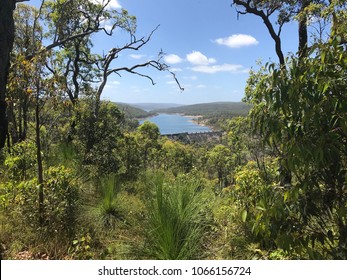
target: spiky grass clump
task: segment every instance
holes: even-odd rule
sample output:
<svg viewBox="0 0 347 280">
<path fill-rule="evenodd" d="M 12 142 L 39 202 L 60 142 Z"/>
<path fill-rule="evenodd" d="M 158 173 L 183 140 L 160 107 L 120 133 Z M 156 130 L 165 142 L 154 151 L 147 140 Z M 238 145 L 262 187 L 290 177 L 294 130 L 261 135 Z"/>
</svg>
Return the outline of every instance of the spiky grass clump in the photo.
<svg viewBox="0 0 347 280">
<path fill-rule="evenodd" d="M 156 186 L 155 195 L 149 209 L 149 225 L 148 232 L 149 244 L 149 250 L 154 258 L 159 259 L 193 259 L 198 258 L 205 226 L 204 221 L 205 200 L 201 191 L 199 190 L 200 186 L 195 182 L 181 182 L 172 184 L 160 184 Z"/>
<path fill-rule="evenodd" d="M 102 226 L 106 228 L 111 228 L 115 226 L 115 221 L 120 217 L 119 209 L 117 201 L 117 194 L 119 191 L 119 186 L 118 181 L 116 175 L 109 175 L 100 179 L 100 189 L 101 199 L 100 203 L 97 208 L 98 216 L 100 220 Z"/>
</svg>

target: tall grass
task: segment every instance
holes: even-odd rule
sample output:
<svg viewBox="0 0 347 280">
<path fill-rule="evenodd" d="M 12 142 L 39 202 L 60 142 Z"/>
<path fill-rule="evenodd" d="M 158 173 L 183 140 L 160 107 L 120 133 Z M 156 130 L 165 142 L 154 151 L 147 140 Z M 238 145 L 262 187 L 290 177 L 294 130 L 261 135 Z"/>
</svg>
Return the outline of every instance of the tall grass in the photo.
<svg viewBox="0 0 347 280">
<path fill-rule="evenodd" d="M 100 195 L 101 196 L 99 205 L 97 207 L 97 216 L 100 221 L 102 226 L 106 228 L 114 227 L 115 222 L 120 215 L 117 200 L 117 194 L 120 188 L 118 179 L 116 175 L 111 174 L 100 179 L 100 183 L 99 187 Z"/>
<path fill-rule="evenodd" d="M 199 258 L 200 249 L 205 226 L 204 221 L 205 200 L 203 197 L 202 192 L 197 189 L 201 188 L 197 182 L 178 182 L 180 183 L 168 184 L 163 183 L 156 185 L 155 194 L 152 201 L 149 206 L 148 244 L 151 257 L 158 259 L 192 259 Z"/>
</svg>

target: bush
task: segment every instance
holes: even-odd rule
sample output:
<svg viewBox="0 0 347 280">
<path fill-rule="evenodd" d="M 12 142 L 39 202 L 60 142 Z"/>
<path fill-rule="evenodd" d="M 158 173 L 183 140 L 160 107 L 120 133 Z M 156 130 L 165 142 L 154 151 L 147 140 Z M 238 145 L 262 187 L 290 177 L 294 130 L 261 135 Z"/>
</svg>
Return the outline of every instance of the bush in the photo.
<svg viewBox="0 0 347 280">
<path fill-rule="evenodd" d="M 119 191 L 119 185 L 117 182 L 117 176 L 113 174 L 107 176 L 100 179 L 100 185 L 101 201 L 97 209 L 98 215 L 99 218 L 103 227 L 108 228 L 115 226 L 115 222 L 120 216 L 120 214 L 117 202 L 117 194 Z"/>
<path fill-rule="evenodd" d="M 42 228 L 39 223 L 38 198 L 38 183 L 36 179 L 23 181 L 18 184 L 11 182 L 7 183 L 4 196 L 8 199 L 12 199 L 12 202 L 8 204 L 14 212 L 18 214 L 20 220 L 34 229 L 41 229 L 43 233 L 53 234 L 62 233 L 70 235 L 73 233 L 76 223 L 75 223 L 77 212 L 77 205 L 79 193 L 70 170 L 62 166 L 49 168 L 46 173 L 46 180 L 44 186 L 44 222 Z"/>
<path fill-rule="evenodd" d="M 97 117 L 95 114 L 95 107 L 96 105 L 92 99 L 81 100 L 77 109 L 77 118 L 74 139 L 74 143 L 83 160 L 83 164 L 88 168 L 89 172 L 97 178 L 105 174 L 116 173 L 124 169 L 120 155 L 119 144 L 122 135 L 120 127 L 123 116 L 117 107 L 117 106 L 109 102 L 101 102 Z"/>
<path fill-rule="evenodd" d="M 29 141 L 24 141 L 19 143 L 18 143 L 12 147 L 11 152 L 5 159 L 4 163 L 5 171 L 7 174 L 8 179 L 16 180 L 17 181 L 24 180 L 28 179 L 32 177 L 34 173 L 36 164 L 36 148 L 34 143 Z"/>
<path fill-rule="evenodd" d="M 181 178 L 174 183 L 168 184 L 162 183 L 156 185 L 155 194 L 148 208 L 149 222 L 147 235 L 148 237 L 149 254 L 156 259 L 191 259 L 198 258 L 201 251 L 201 243 L 205 228 L 204 215 L 206 212 L 206 201 L 203 196 L 201 185 L 199 180 L 186 180 L 186 178 Z"/>
</svg>

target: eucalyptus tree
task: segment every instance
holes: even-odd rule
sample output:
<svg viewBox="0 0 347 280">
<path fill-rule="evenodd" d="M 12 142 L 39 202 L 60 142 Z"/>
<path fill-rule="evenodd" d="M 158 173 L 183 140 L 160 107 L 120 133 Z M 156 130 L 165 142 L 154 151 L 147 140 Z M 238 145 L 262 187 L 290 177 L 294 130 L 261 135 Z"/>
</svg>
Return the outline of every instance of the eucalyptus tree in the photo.
<svg viewBox="0 0 347 280">
<path fill-rule="evenodd" d="M 141 154 L 142 161 L 144 169 L 146 170 L 149 162 L 150 164 L 152 159 L 153 160 L 157 150 L 160 146 L 159 139 L 160 134 L 159 127 L 155 124 L 148 121 L 146 121 L 138 127 L 137 132 L 136 138 L 139 145 L 139 149 Z"/>
<path fill-rule="evenodd" d="M 6 98 L 6 88 L 9 69 L 10 63 L 10 53 L 12 49 L 13 45 L 14 37 L 14 28 L 13 11 L 15 7 L 16 1 L 12 0 L 5 0 L 0 2 L 0 148 L 5 146 L 6 139 L 8 131 L 8 122 L 6 114 L 7 105 Z"/>
<path fill-rule="evenodd" d="M 232 4 L 236 6 L 238 14 L 252 14 L 261 18 L 269 32 L 269 33 L 275 44 L 275 49 L 282 71 L 287 72 L 286 68 L 291 62 L 291 60 L 286 60 L 283 52 L 282 43 L 282 31 L 285 24 L 294 21 L 298 21 L 298 58 L 305 63 L 305 59 L 311 47 L 308 40 L 308 26 L 318 20 L 330 21 L 332 26 L 331 30 L 334 30 L 342 35 L 340 25 L 342 16 L 346 6 L 346 1 L 328 1 L 320 0 L 310 1 L 304 0 L 294 1 L 290 0 L 286 1 L 260 0 L 234 0 Z M 281 181 L 281 185 L 291 185 L 292 173 L 285 167 L 288 156 L 283 148 L 281 150 L 279 143 L 272 143 L 273 152 L 277 154 L 281 159 L 280 163 Z M 248 88 L 254 88 L 254 79 L 257 74 L 253 71 L 248 83 Z M 283 142 L 290 141 L 285 137 L 289 137 L 284 131 L 281 135 L 285 138 L 278 142 Z M 263 118 L 267 118 L 268 115 L 264 112 Z M 284 88 L 281 90 L 289 90 Z"/>
<path fill-rule="evenodd" d="M 186 174 L 193 170 L 194 164 L 194 155 L 193 148 L 189 146 L 176 141 L 169 140 L 167 139 L 163 144 L 161 149 L 162 157 L 162 162 L 164 169 L 168 169 L 172 171 L 175 176 L 176 176 L 180 173 Z"/>
<path fill-rule="evenodd" d="M 345 91 L 346 85 L 346 66 L 347 60 L 345 48 L 341 43 L 341 38 L 337 37 L 322 45 L 315 45 L 310 51 L 308 57 L 303 60 L 296 57 L 291 58 L 287 72 L 271 63 L 258 72 L 251 74 L 246 92 L 246 100 L 253 105 L 250 115 L 255 129 L 271 147 L 280 150 L 287 156 L 283 166 L 293 174 L 292 187 L 285 191 L 284 199 L 287 205 L 297 217 L 293 222 L 302 233 L 301 238 L 294 237 L 299 233 L 295 230 L 286 234 L 287 242 L 286 248 L 301 248 L 309 246 L 313 250 L 307 254 L 312 258 L 346 258 L 347 254 L 347 191 L 346 179 L 347 173 L 347 122 L 347 103 Z M 313 241 L 309 245 L 308 240 Z"/>
<path fill-rule="evenodd" d="M 31 94 L 31 89 L 33 86 L 33 73 L 35 73 L 32 63 L 26 59 L 27 55 L 32 53 L 33 50 L 38 48 L 41 43 L 43 36 L 42 26 L 36 24 L 35 29 L 33 28 L 37 9 L 31 6 L 20 4 L 16 9 L 14 15 L 16 26 L 15 33 L 14 44 L 11 56 L 11 63 L 8 80 L 7 91 L 8 116 L 9 120 L 9 133 L 13 144 L 19 141 L 25 140 L 27 135 L 30 112 L 30 106 L 33 105 Z"/>
<path fill-rule="evenodd" d="M 328 24 L 335 33 L 339 33 L 340 36 L 344 36 L 346 23 L 345 22 L 346 15 L 345 11 L 347 3 L 343 0 L 287 0 L 283 1 L 269 0 L 233 0 L 232 4 L 236 7 L 238 15 L 252 14 L 261 18 L 275 44 L 275 49 L 280 65 L 285 65 L 285 54 L 283 53 L 281 36 L 283 36 L 282 31 L 285 24 L 294 21 L 298 21 L 298 51 L 299 57 L 303 57 L 307 55 L 308 41 L 308 26 L 311 25 L 320 20 L 330 21 L 330 24 Z"/>
<path fill-rule="evenodd" d="M 114 74 L 121 76 L 121 72 L 126 72 L 144 77 L 150 80 L 152 84 L 155 84 L 154 80 L 148 75 L 140 72 L 140 69 L 151 67 L 160 71 L 169 71 L 173 76 L 178 84 L 177 80 L 166 64 L 161 62 L 163 54 L 160 50 L 156 59 L 129 66 L 114 66 L 116 60 L 122 52 L 129 51 L 138 51 L 150 41 L 154 33 L 158 27 L 154 28 L 148 36 L 137 37 L 136 32 L 136 17 L 131 15 L 124 9 L 120 10 L 109 7 L 110 0 L 96 1 L 85 1 L 79 0 L 75 1 L 62 0 L 58 1 L 49 1 L 44 8 L 47 21 L 52 23 L 49 26 L 49 36 L 53 42 L 58 41 L 65 42 L 61 45 L 62 49 L 58 55 L 56 62 L 58 67 L 52 67 L 52 72 L 60 76 L 69 98 L 74 104 L 81 94 L 85 94 L 92 86 L 95 92 L 95 115 L 98 116 L 98 108 L 102 94 L 110 76 Z M 129 39 L 123 44 L 119 46 L 114 46 L 104 53 L 96 52 L 93 47 L 94 43 L 91 36 L 90 30 L 94 30 L 109 39 L 115 36 L 115 31 L 122 30 L 127 34 Z M 77 36 L 74 40 L 69 40 L 65 43 L 66 38 L 69 38 Z M 80 38 L 78 34 L 86 34 Z"/>
<path fill-rule="evenodd" d="M 282 167 L 293 176 L 290 185 L 282 185 L 280 189 L 273 189 L 274 192 L 282 194 L 287 220 L 292 226 L 290 232 L 279 226 L 273 236 L 277 246 L 289 251 L 295 251 L 303 256 L 311 258 L 346 258 L 347 254 L 347 210 L 346 162 L 347 140 L 346 128 L 347 112 L 345 93 L 346 83 L 346 52 L 345 35 L 341 32 L 345 25 L 344 20 L 346 16 L 346 1 L 312 2 L 295 16 L 300 18 L 303 12 L 316 15 L 330 23 L 330 33 L 325 37 L 304 49 L 299 43 L 299 54 L 293 55 L 278 64 L 268 63 L 257 71 L 251 71 L 247 84 L 245 101 L 251 104 L 250 118 L 254 129 L 271 148 L 279 155 Z M 264 208 L 262 214 L 269 217 L 259 222 L 270 228 L 276 221 L 278 214 L 271 214 L 269 209 Z M 259 12 L 262 3 L 268 4 L 272 1 L 233 1 L 247 5 Z M 282 2 L 278 5 L 287 4 L 290 2 Z"/>
<path fill-rule="evenodd" d="M 307 51 L 308 41 L 308 28 L 307 30 L 309 11 L 313 16 L 313 5 L 316 9 L 316 5 L 322 4 L 325 1 L 317 0 L 313 1 L 305 0 L 288 0 L 284 1 L 266 0 L 234 0 L 233 3 L 237 8 L 238 14 L 252 14 L 260 17 L 263 21 L 269 33 L 275 44 L 275 49 L 280 65 L 285 65 L 285 56 L 283 52 L 281 36 L 284 25 L 294 20 L 298 20 L 298 48 L 299 56 L 305 56 Z"/>
<path fill-rule="evenodd" d="M 46 27 L 46 36 L 39 48 L 35 48 L 25 56 L 29 60 L 38 55 L 58 48 L 65 50 L 57 61 L 58 69 L 51 64 L 46 65 L 51 71 L 66 88 L 66 93 L 73 102 L 80 94 L 81 89 L 86 87 L 90 90 L 89 84 L 94 82 L 98 85 L 95 94 L 95 115 L 97 116 L 101 96 L 110 74 L 119 74 L 124 71 L 148 78 L 154 85 L 154 81 L 149 75 L 139 72 L 141 68 L 151 67 L 161 71 L 169 71 L 167 65 L 161 62 L 162 52 L 153 60 L 127 67 L 114 67 L 112 63 L 119 55 L 121 51 L 128 50 L 137 51 L 150 41 L 155 29 L 146 37 L 136 38 L 136 18 L 123 9 L 121 10 L 112 9 L 110 4 L 111 0 L 89 1 L 54 0 L 50 1 L 42 1 L 34 20 L 33 29 L 39 24 Z M 6 91 L 9 61 L 9 54 L 12 49 L 14 37 L 14 27 L 13 12 L 16 1 L 1 1 L 1 13 L 0 34 L 1 50 L 0 57 L 1 61 L 0 78 L 0 104 L 1 108 L 0 119 L 0 148 L 4 147 L 7 135 L 8 122 L 6 115 Z M 101 33 L 109 37 L 114 36 L 117 29 L 125 30 L 129 35 L 129 41 L 122 46 L 111 48 L 107 54 L 92 54 L 91 49 L 92 44 L 91 35 Z M 170 72 L 178 84 L 179 84 L 174 74 Z M 65 64 L 61 61 L 66 61 L 65 68 L 60 67 Z"/>
<path fill-rule="evenodd" d="M 232 159 L 231 152 L 229 148 L 223 145 L 220 144 L 215 146 L 212 150 L 208 152 L 208 165 L 213 171 L 217 172 L 219 186 L 219 190 L 223 189 L 222 188 L 227 186 L 228 182 L 228 176 L 231 172 L 232 166 Z"/>
</svg>

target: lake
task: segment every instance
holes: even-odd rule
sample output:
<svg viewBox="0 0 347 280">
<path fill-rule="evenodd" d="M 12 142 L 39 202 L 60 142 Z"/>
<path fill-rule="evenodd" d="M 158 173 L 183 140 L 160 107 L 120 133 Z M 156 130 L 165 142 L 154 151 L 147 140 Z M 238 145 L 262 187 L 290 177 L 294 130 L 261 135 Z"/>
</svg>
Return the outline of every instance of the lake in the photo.
<svg viewBox="0 0 347 280">
<path fill-rule="evenodd" d="M 168 134 L 172 134 L 188 132 L 188 133 L 205 132 L 210 132 L 211 130 L 209 127 L 197 124 L 193 122 L 194 117 L 188 117 L 176 114 L 160 114 L 140 121 L 140 125 L 146 120 L 156 124 L 159 128 L 161 134 L 163 135 Z"/>
</svg>

